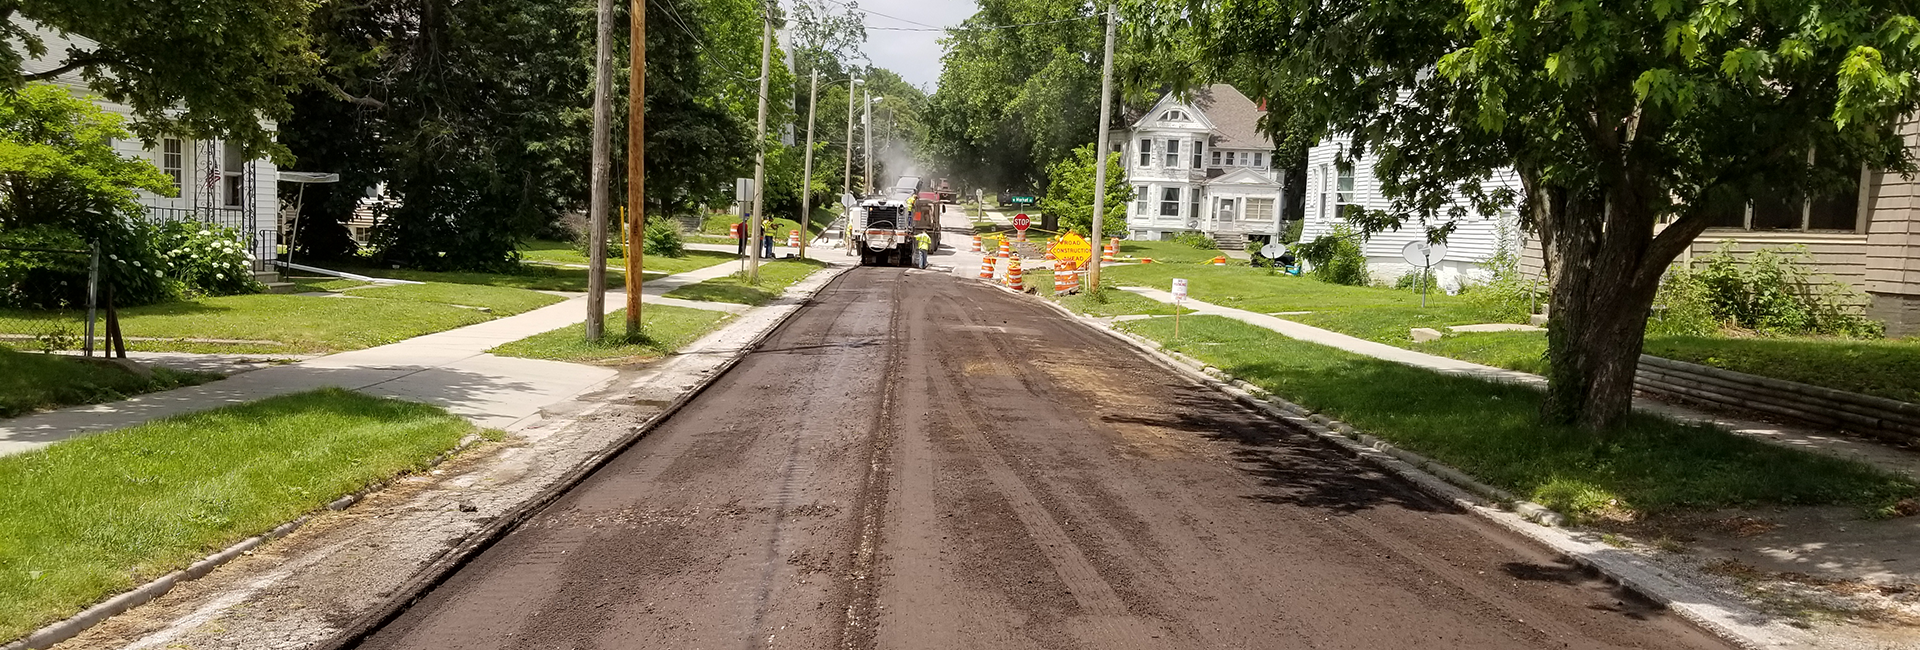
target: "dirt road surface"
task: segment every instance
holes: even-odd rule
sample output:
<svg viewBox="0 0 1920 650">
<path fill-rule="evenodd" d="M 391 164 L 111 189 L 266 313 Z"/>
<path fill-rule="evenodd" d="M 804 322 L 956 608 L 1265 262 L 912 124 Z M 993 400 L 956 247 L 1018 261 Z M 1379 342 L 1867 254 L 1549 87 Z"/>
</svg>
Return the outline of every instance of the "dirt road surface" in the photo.
<svg viewBox="0 0 1920 650">
<path fill-rule="evenodd" d="M 845 274 L 712 388 L 616 460 L 480 557 L 362 645 L 368 648 L 1407 648 L 1725 648 L 1719 641 L 1544 552 L 1262 416 L 1039 304 L 981 284 L 914 269 L 860 268 Z"/>
</svg>

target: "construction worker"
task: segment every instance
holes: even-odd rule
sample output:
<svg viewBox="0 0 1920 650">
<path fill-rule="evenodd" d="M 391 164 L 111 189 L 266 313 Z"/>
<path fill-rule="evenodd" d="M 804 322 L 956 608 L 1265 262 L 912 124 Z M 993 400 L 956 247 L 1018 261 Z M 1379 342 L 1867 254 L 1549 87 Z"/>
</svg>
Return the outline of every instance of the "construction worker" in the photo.
<svg viewBox="0 0 1920 650">
<path fill-rule="evenodd" d="M 774 257 L 773 244 L 775 223 L 769 218 L 763 218 L 762 223 L 762 259 L 770 259 Z"/>
<path fill-rule="evenodd" d="M 917 259 L 917 268 L 924 269 L 928 268 L 930 251 L 932 246 L 932 238 L 925 232 L 921 232 L 915 235 Z"/>
<path fill-rule="evenodd" d="M 750 218 L 747 213 L 742 212 L 738 226 L 736 239 L 737 245 L 737 255 L 740 257 L 747 257 L 746 247 L 750 237 Z"/>
</svg>

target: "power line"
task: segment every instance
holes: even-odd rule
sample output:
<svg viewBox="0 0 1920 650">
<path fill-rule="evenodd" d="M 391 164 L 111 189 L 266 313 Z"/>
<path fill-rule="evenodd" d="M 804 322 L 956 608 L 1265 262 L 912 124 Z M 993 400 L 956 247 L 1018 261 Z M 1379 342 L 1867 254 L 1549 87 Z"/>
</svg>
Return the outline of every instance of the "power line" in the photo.
<svg viewBox="0 0 1920 650">
<path fill-rule="evenodd" d="M 877 27 L 869 26 L 865 29 L 879 31 L 937 32 L 952 31 L 993 31 L 1025 27 L 1055 24 L 1101 18 L 1105 13 L 1094 15 L 1054 20 L 1004 25 L 970 26 L 963 25 L 954 27 L 936 28 Z"/>
<path fill-rule="evenodd" d="M 890 19 L 937 30 L 944 29 L 936 26 L 885 14 L 847 4 L 838 0 L 827 0 L 829 1 L 852 10 L 872 15 Z"/>
</svg>

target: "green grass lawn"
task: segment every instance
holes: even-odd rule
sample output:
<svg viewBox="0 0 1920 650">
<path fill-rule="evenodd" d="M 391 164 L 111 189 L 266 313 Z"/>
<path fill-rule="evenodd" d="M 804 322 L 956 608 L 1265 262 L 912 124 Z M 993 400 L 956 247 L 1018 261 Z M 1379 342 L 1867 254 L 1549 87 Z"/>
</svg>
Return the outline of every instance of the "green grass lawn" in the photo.
<svg viewBox="0 0 1920 650">
<path fill-rule="evenodd" d="M 333 500 L 400 473 L 417 470 L 475 430 L 471 424 L 431 406 L 374 398 L 337 389 L 325 389 L 160 420 L 144 425 L 76 439 L 0 460 L 0 545 L 0 639 L 16 637 L 318 508 Z"/>
<path fill-rule="evenodd" d="M 1622 429 L 1601 437 L 1576 428 L 1542 424 L 1536 416 L 1543 393 L 1529 388 L 1437 373 L 1290 339 L 1266 329 L 1220 317 L 1198 316 L 1184 320 L 1182 338 L 1173 341 L 1170 318 L 1123 323 L 1121 327 L 1149 337 L 1282 396 L 1515 493 L 1574 516 L 1729 506 L 1839 504 L 1875 509 L 1920 492 L 1915 485 L 1857 464 L 1764 444 L 1712 428 L 1682 425 L 1636 413 Z"/>
<path fill-rule="evenodd" d="M 1119 242 L 1118 252 L 1121 257 L 1150 258 L 1157 263 L 1204 263 L 1219 255 L 1223 255 L 1224 251 L 1205 249 L 1197 249 L 1182 243 L 1165 241 L 1129 240 L 1123 239 Z M 1247 266 L 1244 261 L 1229 259 L 1229 265 Z M 1103 244 L 1096 242 L 1095 249 L 1097 253 Z"/>
<path fill-rule="evenodd" d="M 181 371 L 166 368 L 152 368 L 152 377 L 145 377 L 108 362 L 92 362 L 68 356 L 21 352 L 0 343 L 0 417 L 13 417 L 35 411 L 66 406 L 114 401 L 140 394 L 203 383 L 221 378 L 219 374 Z"/>
<path fill-rule="evenodd" d="M 588 270 L 583 268 L 568 268 L 530 264 L 523 264 L 512 273 L 444 272 L 337 265 L 330 268 L 372 277 L 427 282 L 490 286 L 542 291 L 585 292 L 588 284 Z M 617 268 L 607 270 L 606 277 L 610 286 L 617 286 L 624 281 L 624 273 Z"/>
<path fill-rule="evenodd" d="M 720 238 L 707 243 L 733 243 L 730 233 L 731 225 L 740 222 L 739 216 L 730 214 L 709 215 L 703 219 L 702 226 L 699 234 L 709 238 Z M 813 211 L 811 217 L 814 223 L 803 233 L 803 237 L 816 237 L 830 224 L 840 216 L 838 207 Z M 780 217 L 774 217 L 775 246 L 786 246 L 789 231 L 800 229 L 797 220 Z"/>
<path fill-rule="evenodd" d="M 661 305 L 646 305 L 643 310 L 643 333 L 634 339 L 625 336 L 625 309 L 606 315 L 604 323 L 607 339 L 597 343 L 585 341 L 585 324 L 579 324 L 540 334 L 494 348 L 490 352 L 496 355 L 584 363 L 615 365 L 646 360 L 674 352 L 712 331 L 732 317 L 725 312 Z"/>
<path fill-rule="evenodd" d="M 1410 330 L 1417 327 L 1432 328 L 1445 332 L 1446 327 L 1461 325 L 1498 322 L 1479 306 L 1463 300 L 1433 301 L 1423 308 L 1416 303 L 1409 305 L 1389 305 L 1373 307 L 1354 307 L 1304 314 L 1281 316 L 1286 319 L 1364 339 L 1402 347 L 1413 347 Z"/>
<path fill-rule="evenodd" d="M 810 259 L 783 259 L 764 263 L 759 268 L 760 283 L 756 285 L 750 284 L 738 274 L 716 278 L 678 288 L 664 295 L 668 297 L 695 300 L 755 305 L 763 304 L 777 297 L 784 289 L 828 264 Z"/>
<path fill-rule="evenodd" d="M 1438 340 L 1421 343 L 1404 344 L 1391 342 L 1396 345 L 1422 352 L 1512 370 L 1536 374 L 1545 374 L 1548 365 L 1544 356 L 1546 345 L 1545 332 L 1479 332 L 1475 333 L 1449 334 Z"/>
<path fill-rule="evenodd" d="M 1920 339 L 1866 341 L 1816 338 L 1742 338 L 1668 337 L 1649 340 L 1644 350 L 1651 355 L 1731 370 L 1910 402 L 1920 402 Z"/>
<path fill-rule="evenodd" d="M 709 251 L 688 250 L 680 257 L 669 257 L 657 255 L 644 256 L 643 269 L 646 274 L 676 274 L 722 263 L 736 259 L 732 254 Z M 524 260 L 552 264 L 587 264 L 586 256 L 574 248 L 571 243 L 536 240 L 523 245 L 521 252 Z M 624 258 L 610 258 L 609 265 L 611 269 L 624 269 Z M 584 270 L 580 275 L 584 283 Z"/>
<path fill-rule="evenodd" d="M 1116 286 L 1146 286 L 1166 291 L 1175 277 L 1188 279 L 1189 296 L 1196 300 L 1263 313 L 1302 311 L 1323 311 L 1385 307 L 1420 307 L 1420 294 L 1383 287 L 1359 287 L 1326 283 L 1307 277 L 1297 277 L 1279 273 L 1269 275 L 1265 269 L 1228 265 L 1141 264 L 1103 268 L 1104 280 Z M 1430 297 L 1428 305 L 1436 307 L 1468 303 L 1464 298 L 1437 294 Z"/>
<path fill-rule="evenodd" d="M 494 316 L 504 317 L 521 313 L 563 301 L 562 297 L 536 291 L 492 286 L 430 282 L 416 285 L 392 285 L 349 289 L 345 293 L 355 299 L 369 298 L 423 302 L 490 309 Z"/>
<path fill-rule="evenodd" d="M 365 348 L 491 320 L 494 316 L 475 310 L 437 302 L 408 299 L 323 297 L 265 294 L 217 297 L 120 309 L 123 334 L 130 337 L 188 338 L 271 341 L 266 344 L 225 345 L 162 341 L 128 341 L 129 348 L 199 352 L 214 351 L 252 353 L 316 353 Z M 58 325 L 79 332 L 85 311 L 35 311 L 0 309 L 0 333 L 34 334 Z"/>
</svg>

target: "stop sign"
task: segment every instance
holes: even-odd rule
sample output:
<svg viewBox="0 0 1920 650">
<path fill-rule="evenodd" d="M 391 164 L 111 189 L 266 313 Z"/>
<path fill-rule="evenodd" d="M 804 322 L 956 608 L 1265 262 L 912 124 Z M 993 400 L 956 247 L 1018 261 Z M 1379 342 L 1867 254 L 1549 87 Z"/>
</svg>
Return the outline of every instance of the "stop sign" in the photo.
<svg viewBox="0 0 1920 650">
<path fill-rule="evenodd" d="M 1015 229 L 1021 231 L 1028 230 L 1031 221 L 1027 214 L 1022 213 L 1016 215 L 1012 221 Z"/>
</svg>

